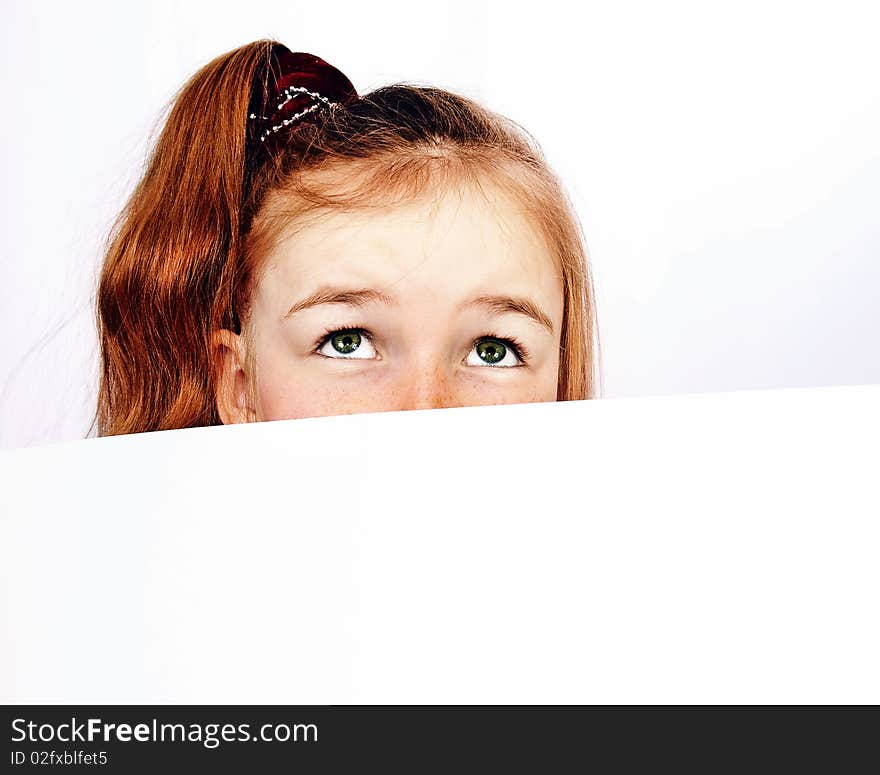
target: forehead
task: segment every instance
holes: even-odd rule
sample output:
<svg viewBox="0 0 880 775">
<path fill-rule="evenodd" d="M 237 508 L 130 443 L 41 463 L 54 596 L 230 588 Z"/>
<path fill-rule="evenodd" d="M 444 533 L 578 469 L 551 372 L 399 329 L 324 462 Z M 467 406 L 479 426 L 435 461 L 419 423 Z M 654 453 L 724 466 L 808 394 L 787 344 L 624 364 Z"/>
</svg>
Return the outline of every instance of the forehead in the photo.
<svg viewBox="0 0 880 775">
<path fill-rule="evenodd" d="M 284 232 L 267 255 L 257 293 L 268 301 L 279 294 L 278 302 L 289 304 L 291 291 L 308 291 L 324 283 L 354 283 L 432 301 L 455 303 L 476 293 L 505 293 L 537 296 L 552 309 L 557 298 L 561 299 L 561 282 L 555 258 L 540 231 L 512 196 L 487 182 L 476 182 L 445 186 L 403 203 L 346 210 L 325 210 Z"/>
</svg>

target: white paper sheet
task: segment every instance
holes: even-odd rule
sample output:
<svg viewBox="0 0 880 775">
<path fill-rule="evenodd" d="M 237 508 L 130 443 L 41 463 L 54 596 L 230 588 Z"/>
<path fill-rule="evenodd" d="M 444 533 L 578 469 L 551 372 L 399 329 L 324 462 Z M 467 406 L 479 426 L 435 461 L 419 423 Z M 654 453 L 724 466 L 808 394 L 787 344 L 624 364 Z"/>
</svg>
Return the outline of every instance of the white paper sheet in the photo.
<svg viewBox="0 0 880 775">
<path fill-rule="evenodd" d="M 0 524 L 0 701 L 7 703 L 849 703 L 880 702 L 880 475 L 880 385 L 385 413 L 167 432 L 85 441 L 0 453 L 3 514 Z"/>
</svg>

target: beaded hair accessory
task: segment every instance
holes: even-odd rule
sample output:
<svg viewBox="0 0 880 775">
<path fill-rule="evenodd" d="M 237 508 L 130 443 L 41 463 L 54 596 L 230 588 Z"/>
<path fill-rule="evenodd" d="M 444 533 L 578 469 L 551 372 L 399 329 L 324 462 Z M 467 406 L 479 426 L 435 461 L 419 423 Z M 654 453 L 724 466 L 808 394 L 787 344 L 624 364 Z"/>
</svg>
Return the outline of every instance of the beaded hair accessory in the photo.
<svg viewBox="0 0 880 775">
<path fill-rule="evenodd" d="M 317 56 L 301 52 L 292 52 L 284 46 L 276 43 L 272 46 L 266 66 L 256 76 L 248 113 L 248 138 L 256 156 L 269 152 L 283 140 L 289 130 L 323 111 L 349 104 L 359 97 L 353 85 L 342 72 Z"/>
</svg>

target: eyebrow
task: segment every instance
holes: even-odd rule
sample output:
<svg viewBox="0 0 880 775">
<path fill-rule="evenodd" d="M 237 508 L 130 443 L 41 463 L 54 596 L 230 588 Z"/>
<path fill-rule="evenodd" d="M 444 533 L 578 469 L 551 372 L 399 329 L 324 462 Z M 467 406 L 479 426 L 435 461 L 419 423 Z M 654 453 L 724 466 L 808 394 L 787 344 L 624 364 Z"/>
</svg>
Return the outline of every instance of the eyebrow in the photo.
<svg viewBox="0 0 880 775">
<path fill-rule="evenodd" d="M 297 302 L 288 310 L 284 317 L 286 319 L 303 310 L 323 304 L 345 304 L 357 307 L 361 307 L 371 303 L 379 303 L 387 305 L 393 304 L 393 299 L 381 291 L 372 288 L 352 289 L 344 289 L 327 286 L 322 286 L 312 294 Z"/>
<path fill-rule="evenodd" d="M 345 289 L 329 286 L 322 286 L 313 293 L 293 305 L 283 317 L 286 319 L 303 310 L 325 304 L 346 304 L 351 306 L 360 307 L 373 303 L 379 303 L 389 306 L 394 304 L 394 299 L 384 292 L 373 288 Z M 553 323 L 547 314 L 535 303 L 528 298 L 503 295 L 480 295 L 464 303 L 461 307 L 481 307 L 496 315 L 510 313 L 519 314 L 528 318 L 553 333 Z"/>
<path fill-rule="evenodd" d="M 524 316 L 547 329 L 549 333 L 553 334 L 553 323 L 547 314 L 536 304 L 527 298 L 523 297 L 514 297 L 502 295 L 481 295 L 467 302 L 462 306 L 474 306 L 481 307 L 495 314 L 516 313 Z"/>
</svg>

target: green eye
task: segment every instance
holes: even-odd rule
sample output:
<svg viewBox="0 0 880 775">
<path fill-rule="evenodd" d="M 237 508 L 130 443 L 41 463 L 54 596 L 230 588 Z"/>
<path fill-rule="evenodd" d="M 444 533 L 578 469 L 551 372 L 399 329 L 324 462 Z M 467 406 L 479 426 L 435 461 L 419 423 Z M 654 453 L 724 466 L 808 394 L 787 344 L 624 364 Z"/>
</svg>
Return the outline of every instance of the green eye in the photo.
<svg viewBox="0 0 880 775">
<path fill-rule="evenodd" d="M 349 354 L 356 350 L 361 345 L 361 337 L 359 333 L 355 331 L 343 331 L 332 336 L 330 341 L 334 349 L 341 354 Z"/>
<path fill-rule="evenodd" d="M 352 328 L 338 328 L 331 330 L 326 330 L 315 344 L 314 354 L 328 358 L 339 360 L 381 360 L 372 343 L 372 334 L 366 329 L 358 327 Z"/>
<path fill-rule="evenodd" d="M 496 340 L 491 339 L 487 339 L 479 342 L 476 346 L 476 350 L 479 357 L 487 363 L 495 364 L 504 359 L 507 349 L 504 344 Z"/>
</svg>

